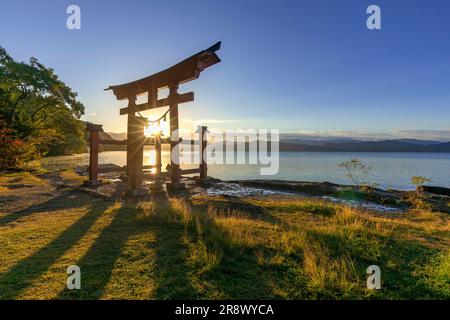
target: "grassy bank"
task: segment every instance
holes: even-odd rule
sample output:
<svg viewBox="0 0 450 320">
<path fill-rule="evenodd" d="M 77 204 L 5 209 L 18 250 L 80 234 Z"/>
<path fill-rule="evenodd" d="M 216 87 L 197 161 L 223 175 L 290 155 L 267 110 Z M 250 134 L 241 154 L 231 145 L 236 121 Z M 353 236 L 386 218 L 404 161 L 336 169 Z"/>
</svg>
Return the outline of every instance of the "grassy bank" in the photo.
<svg viewBox="0 0 450 320">
<path fill-rule="evenodd" d="M 40 175 L 26 173 L 3 173 L 0 178 L 0 299 L 114 299 L 213 299 L 217 298 L 250 299 L 265 298 L 288 299 L 345 299 L 450 298 L 450 226 L 448 214 L 413 211 L 401 213 L 381 213 L 367 212 L 322 201 L 290 196 L 250 197 L 243 198 L 195 196 L 183 199 L 162 197 L 144 202 L 128 203 L 95 198 L 74 188 L 82 179 L 70 172 Z M 381 267 L 383 288 L 376 291 L 366 289 L 366 268 L 374 264 Z M 67 267 L 75 264 L 81 268 L 81 290 L 66 290 Z"/>
</svg>

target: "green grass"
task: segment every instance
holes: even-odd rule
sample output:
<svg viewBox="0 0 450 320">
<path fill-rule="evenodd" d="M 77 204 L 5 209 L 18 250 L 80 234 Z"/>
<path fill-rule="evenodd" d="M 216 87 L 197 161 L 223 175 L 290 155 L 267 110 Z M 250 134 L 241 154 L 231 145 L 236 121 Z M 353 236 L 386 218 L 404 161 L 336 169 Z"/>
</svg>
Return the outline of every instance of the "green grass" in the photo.
<svg viewBox="0 0 450 320">
<path fill-rule="evenodd" d="M 0 176 L 0 197 L 22 196 L 19 209 L 12 211 L 14 204 L 9 203 L 0 215 L 0 299 L 269 299 L 450 299 L 450 230 L 449 215 L 418 210 L 396 214 L 369 213 L 323 201 L 289 197 L 241 198 L 197 196 L 189 199 L 161 198 L 139 203 L 124 203 L 97 199 L 72 189 L 54 190 L 50 182 L 27 173 Z M 366 289 L 366 268 L 373 263 L 381 267 L 383 290 L 373 291 Z M 67 267 L 74 264 L 81 268 L 81 290 L 66 290 Z M 38 193 L 46 190 L 55 191 L 55 196 L 42 200 Z M 59 174 L 62 179 L 78 179 L 67 172 Z M 37 188 L 11 187 L 25 182 Z"/>
</svg>

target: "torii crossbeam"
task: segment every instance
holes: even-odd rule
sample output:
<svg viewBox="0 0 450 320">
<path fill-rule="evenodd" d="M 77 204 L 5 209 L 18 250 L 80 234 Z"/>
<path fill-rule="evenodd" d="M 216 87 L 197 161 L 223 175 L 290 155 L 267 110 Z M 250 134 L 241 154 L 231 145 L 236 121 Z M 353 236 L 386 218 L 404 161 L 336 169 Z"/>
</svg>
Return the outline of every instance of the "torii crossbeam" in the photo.
<svg viewBox="0 0 450 320">
<path fill-rule="evenodd" d="M 174 137 L 174 133 L 177 133 L 179 128 L 178 113 L 178 104 L 193 101 L 195 96 L 193 92 L 182 94 L 177 93 L 179 85 L 193 80 L 198 78 L 201 72 L 205 69 L 221 61 L 215 52 L 220 49 L 221 41 L 217 43 L 205 50 L 203 50 L 169 68 L 142 79 L 120 85 L 111 86 L 104 90 L 112 90 L 118 100 L 128 99 L 128 107 L 120 109 L 120 115 L 128 114 L 127 149 L 127 169 L 131 184 L 131 190 L 137 189 L 142 185 L 143 163 L 144 133 L 145 121 L 135 115 L 136 112 L 169 106 L 170 127 L 171 139 L 171 153 L 179 142 L 178 137 Z M 171 165 L 170 176 L 172 184 L 178 184 L 180 181 L 178 153 L 174 153 L 175 157 L 171 157 Z M 165 88 L 169 88 L 169 94 L 167 98 L 158 100 L 158 90 Z M 136 100 L 138 95 L 148 94 L 148 103 L 136 104 Z"/>
</svg>

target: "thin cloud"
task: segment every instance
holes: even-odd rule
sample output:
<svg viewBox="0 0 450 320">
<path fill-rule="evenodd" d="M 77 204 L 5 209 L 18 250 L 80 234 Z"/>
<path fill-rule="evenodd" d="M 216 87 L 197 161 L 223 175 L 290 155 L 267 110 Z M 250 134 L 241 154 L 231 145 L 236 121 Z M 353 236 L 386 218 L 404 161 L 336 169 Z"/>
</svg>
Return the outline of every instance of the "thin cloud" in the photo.
<svg viewBox="0 0 450 320">
<path fill-rule="evenodd" d="M 230 119 L 198 119 L 194 120 L 190 119 L 183 119 L 184 122 L 195 124 L 218 124 L 233 123 L 238 122 L 238 120 Z"/>
</svg>

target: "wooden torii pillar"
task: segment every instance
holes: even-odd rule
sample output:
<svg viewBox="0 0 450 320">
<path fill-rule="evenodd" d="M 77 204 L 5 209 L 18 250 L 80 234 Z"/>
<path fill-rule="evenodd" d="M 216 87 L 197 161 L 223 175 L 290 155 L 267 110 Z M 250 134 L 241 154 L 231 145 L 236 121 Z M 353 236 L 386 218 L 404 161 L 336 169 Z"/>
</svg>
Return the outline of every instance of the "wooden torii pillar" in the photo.
<svg viewBox="0 0 450 320">
<path fill-rule="evenodd" d="M 118 100 L 128 99 L 128 107 L 120 110 L 121 115 L 128 114 L 127 153 L 127 171 L 130 177 L 131 189 L 135 190 L 140 188 L 142 180 L 142 168 L 144 136 L 144 126 L 136 116 L 136 112 L 163 107 L 169 107 L 170 126 L 171 136 L 171 155 L 179 143 L 178 134 L 179 127 L 178 110 L 178 104 L 189 102 L 194 100 L 194 92 L 179 94 L 178 91 L 179 85 L 193 80 L 198 78 L 201 72 L 205 69 L 221 61 L 215 52 L 220 49 L 221 41 L 206 49 L 201 51 L 173 66 L 169 68 L 145 78 L 121 85 L 111 86 L 105 90 L 112 90 Z M 171 160 L 170 178 L 172 186 L 177 186 L 180 181 L 179 159 L 176 154 Z M 169 96 L 164 99 L 157 100 L 158 90 L 169 87 Z M 148 102 L 136 105 L 136 96 L 148 93 Z"/>
<path fill-rule="evenodd" d="M 205 126 L 200 126 L 199 128 L 200 140 L 200 156 L 199 154 L 200 161 L 199 170 L 200 168 L 199 179 L 200 182 L 204 182 L 207 178 L 207 164 L 205 156 L 205 152 L 207 145 L 207 139 L 206 135 L 207 131 L 207 127 Z"/>
<path fill-rule="evenodd" d="M 86 131 L 88 131 L 89 137 L 89 146 L 90 144 L 89 153 L 89 165 L 88 169 L 89 175 L 89 180 L 84 181 L 84 185 L 88 186 L 93 187 L 101 185 L 101 180 L 98 179 L 98 172 L 99 174 L 98 165 L 98 157 L 100 140 L 99 137 L 99 132 L 103 132 L 102 125 L 98 124 L 88 123 L 86 125 Z"/>
<path fill-rule="evenodd" d="M 141 187 L 143 178 L 143 155 L 145 139 L 144 133 L 144 129 L 148 124 L 147 119 L 136 115 L 135 112 L 130 111 L 128 114 L 127 137 L 127 173 L 130 180 L 130 185 L 132 190 L 137 190 Z M 130 110 L 134 110 L 135 102 L 132 97 L 129 100 L 129 106 Z"/>
</svg>

